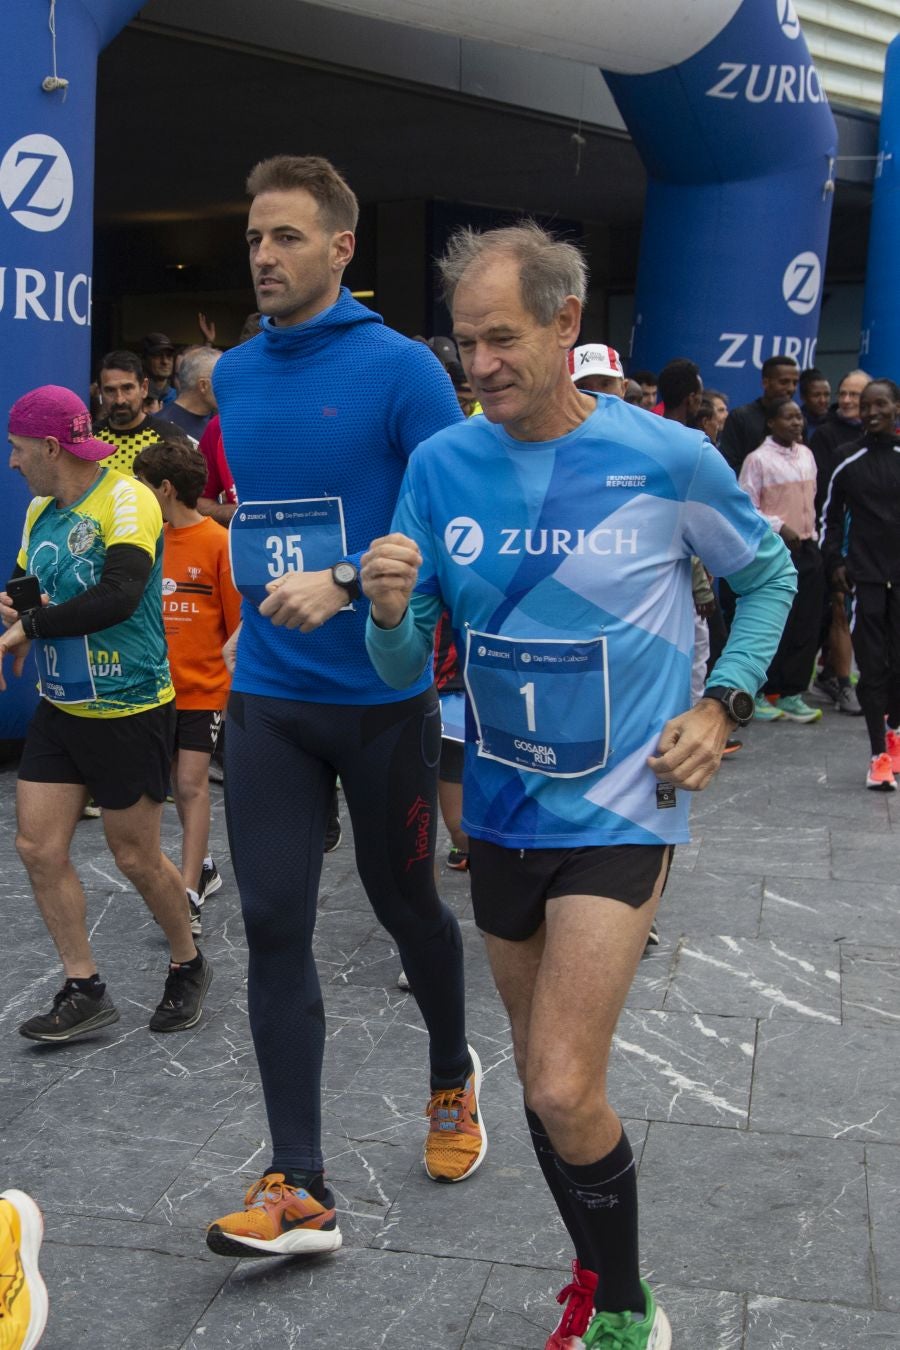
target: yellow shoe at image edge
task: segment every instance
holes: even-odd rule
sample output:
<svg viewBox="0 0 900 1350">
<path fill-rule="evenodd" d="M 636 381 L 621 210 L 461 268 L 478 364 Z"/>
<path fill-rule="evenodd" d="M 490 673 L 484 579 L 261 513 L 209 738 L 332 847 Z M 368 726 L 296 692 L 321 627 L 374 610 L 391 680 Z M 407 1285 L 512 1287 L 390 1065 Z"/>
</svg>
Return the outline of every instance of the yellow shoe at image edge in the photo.
<svg viewBox="0 0 900 1350">
<path fill-rule="evenodd" d="M 38 1256 L 43 1236 L 43 1220 L 39 1208 L 29 1196 L 18 1190 L 11 1189 L 0 1194 L 0 1350 L 31 1350 L 38 1345 L 46 1325 L 48 1310 L 48 1299 L 45 1285 L 38 1268 Z"/>
</svg>

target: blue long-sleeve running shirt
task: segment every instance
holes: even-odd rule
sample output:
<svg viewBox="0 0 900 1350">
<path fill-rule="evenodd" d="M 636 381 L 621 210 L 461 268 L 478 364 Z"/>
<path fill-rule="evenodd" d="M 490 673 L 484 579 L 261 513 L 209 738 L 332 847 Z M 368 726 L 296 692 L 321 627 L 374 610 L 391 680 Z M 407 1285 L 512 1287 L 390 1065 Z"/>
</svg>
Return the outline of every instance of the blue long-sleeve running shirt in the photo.
<svg viewBox="0 0 900 1350">
<path fill-rule="evenodd" d="M 450 612 L 467 688 L 463 827 L 471 835 L 509 848 L 541 848 L 684 842 L 688 837 L 689 793 L 658 793 L 658 781 L 647 764 L 667 720 L 688 709 L 694 636 L 691 555 L 728 580 L 740 597 L 730 638 L 709 682 L 757 692 L 777 646 L 797 584 L 787 550 L 738 485 L 729 466 L 704 436 L 603 394 L 596 409 L 578 428 L 553 441 L 523 443 L 481 416 L 440 433 L 418 449 L 407 470 L 392 528 L 415 539 L 424 555 L 416 592 L 403 622 L 394 630 L 368 629 L 368 649 L 383 678 L 399 686 L 417 677 L 430 653 L 431 633 L 442 603 Z"/>
<path fill-rule="evenodd" d="M 257 612 L 265 583 L 287 570 L 320 570 L 346 555 L 358 555 L 374 538 L 387 533 L 407 462 L 417 444 L 439 430 L 463 419 L 451 382 L 430 350 L 385 326 L 380 316 L 360 305 L 342 288 L 337 303 L 304 324 L 282 328 L 263 318 L 261 335 L 226 353 L 215 366 L 214 382 L 226 451 L 241 505 L 231 525 L 235 580 L 245 596 L 233 689 L 246 693 L 335 704 L 370 704 L 400 701 L 428 687 L 432 676 L 429 663 L 409 688 L 398 691 L 380 680 L 367 657 L 364 640 L 367 603 L 358 602 L 309 635 L 274 626 Z M 235 530 L 244 530 L 254 546 L 235 552 Z"/>
</svg>

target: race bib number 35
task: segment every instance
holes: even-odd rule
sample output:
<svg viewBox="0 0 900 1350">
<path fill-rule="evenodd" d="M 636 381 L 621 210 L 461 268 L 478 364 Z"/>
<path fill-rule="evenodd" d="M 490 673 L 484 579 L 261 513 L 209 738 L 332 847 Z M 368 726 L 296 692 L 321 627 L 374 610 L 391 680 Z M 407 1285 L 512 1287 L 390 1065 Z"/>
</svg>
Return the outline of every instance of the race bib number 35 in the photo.
<svg viewBox="0 0 900 1350">
<path fill-rule="evenodd" d="M 232 574 L 237 589 L 252 603 L 258 605 L 267 597 L 266 585 L 289 572 L 319 571 L 329 568 L 339 559 L 346 556 L 346 540 L 341 498 L 336 497 L 283 501 L 242 503 L 233 515 L 229 528 L 229 543 Z"/>
<path fill-rule="evenodd" d="M 606 639 L 562 640 L 523 639 L 469 631 L 467 641 L 465 680 L 477 728 L 479 756 L 550 776 L 573 777 L 587 774 L 605 766 L 608 750 L 609 704 Z"/>
</svg>

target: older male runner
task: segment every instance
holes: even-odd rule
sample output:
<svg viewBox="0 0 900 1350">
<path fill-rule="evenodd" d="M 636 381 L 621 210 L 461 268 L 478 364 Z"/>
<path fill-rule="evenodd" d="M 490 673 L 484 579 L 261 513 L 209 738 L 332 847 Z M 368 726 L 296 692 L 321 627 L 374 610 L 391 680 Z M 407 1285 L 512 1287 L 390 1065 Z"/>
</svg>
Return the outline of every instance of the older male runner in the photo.
<svg viewBox="0 0 900 1350">
<path fill-rule="evenodd" d="M 795 582 L 787 551 L 737 486 L 733 473 L 703 434 L 636 409 L 615 396 L 582 394 L 570 380 L 565 355 L 579 329 L 587 273 L 579 250 L 528 226 L 454 236 L 441 268 L 461 358 L 486 415 L 434 435 L 411 457 L 391 534 L 375 543 L 363 560 L 362 581 L 372 607 L 366 642 L 381 678 L 401 689 L 426 668 L 436 615 L 448 606 L 465 668 L 468 703 L 463 825 L 471 837 L 472 904 L 510 1020 L 528 1124 L 540 1165 L 576 1249 L 573 1280 L 559 1298 L 568 1306 L 547 1347 L 622 1347 L 626 1350 L 668 1350 L 669 1323 L 638 1271 L 636 1174 L 631 1148 L 604 1089 L 612 1035 L 659 903 L 675 844 L 688 839 L 688 794 L 711 781 L 730 728 L 748 719 L 789 608 Z M 694 553 L 731 581 L 740 598 L 733 633 L 702 700 L 690 709 L 692 624 L 691 557 Z"/>
</svg>

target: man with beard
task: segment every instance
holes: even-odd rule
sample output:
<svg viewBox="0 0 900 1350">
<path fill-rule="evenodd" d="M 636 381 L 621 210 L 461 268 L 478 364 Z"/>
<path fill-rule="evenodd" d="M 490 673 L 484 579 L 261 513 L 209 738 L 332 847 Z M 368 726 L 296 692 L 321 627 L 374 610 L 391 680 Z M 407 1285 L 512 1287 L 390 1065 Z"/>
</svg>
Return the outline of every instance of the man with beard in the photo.
<svg viewBox="0 0 900 1350">
<path fill-rule="evenodd" d="M 133 462 L 139 451 L 147 445 L 160 442 L 159 427 L 161 419 L 147 415 L 144 410 L 144 402 L 148 389 L 148 381 L 139 358 L 134 353 L 124 350 L 115 350 L 103 357 L 98 376 L 98 385 L 102 404 L 103 418 L 99 427 L 106 442 L 115 445 L 116 451 L 109 461 L 109 467 L 131 475 Z"/>
</svg>

